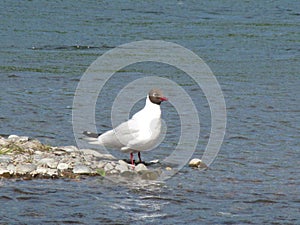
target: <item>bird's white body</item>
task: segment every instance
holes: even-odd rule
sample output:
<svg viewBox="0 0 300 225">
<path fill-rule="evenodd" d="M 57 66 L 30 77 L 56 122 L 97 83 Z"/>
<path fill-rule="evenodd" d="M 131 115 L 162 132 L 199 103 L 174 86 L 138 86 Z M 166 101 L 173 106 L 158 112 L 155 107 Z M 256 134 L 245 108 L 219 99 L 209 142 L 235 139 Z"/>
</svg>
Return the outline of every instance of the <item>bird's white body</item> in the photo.
<svg viewBox="0 0 300 225">
<path fill-rule="evenodd" d="M 144 108 L 132 116 L 130 120 L 122 123 L 118 126 L 112 130 L 107 131 L 98 137 L 98 144 L 110 148 L 120 149 L 123 152 L 139 152 L 149 150 L 155 146 L 159 138 L 161 131 L 161 112 L 160 105 L 151 102 L 148 95 L 146 103 Z"/>
</svg>

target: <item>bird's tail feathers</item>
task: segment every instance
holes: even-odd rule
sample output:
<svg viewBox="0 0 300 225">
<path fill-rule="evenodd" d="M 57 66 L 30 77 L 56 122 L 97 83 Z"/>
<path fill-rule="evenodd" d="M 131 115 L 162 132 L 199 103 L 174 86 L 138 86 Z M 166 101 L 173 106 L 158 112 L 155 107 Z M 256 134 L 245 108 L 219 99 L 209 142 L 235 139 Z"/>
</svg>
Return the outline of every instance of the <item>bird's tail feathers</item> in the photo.
<svg viewBox="0 0 300 225">
<path fill-rule="evenodd" d="M 98 140 L 99 134 L 94 133 L 86 131 L 83 132 L 83 134 L 87 137 L 83 138 L 88 142 L 90 143 L 88 144 L 99 145 L 99 141 Z"/>
</svg>

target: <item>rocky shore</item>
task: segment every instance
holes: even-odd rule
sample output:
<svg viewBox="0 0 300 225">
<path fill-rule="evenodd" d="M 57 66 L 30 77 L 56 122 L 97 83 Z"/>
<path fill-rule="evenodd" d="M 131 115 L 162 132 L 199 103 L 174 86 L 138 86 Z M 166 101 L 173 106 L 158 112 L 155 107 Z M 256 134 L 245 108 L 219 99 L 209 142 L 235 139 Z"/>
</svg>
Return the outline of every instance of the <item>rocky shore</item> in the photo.
<svg viewBox="0 0 300 225">
<path fill-rule="evenodd" d="M 91 149 L 79 149 L 74 146 L 67 146 L 55 147 L 43 144 L 39 141 L 25 136 L 10 135 L 7 138 L 0 136 L 0 178 L 21 178 L 25 179 L 42 178 L 79 178 L 82 176 L 113 176 L 111 175 L 127 177 L 138 176 L 143 179 L 154 180 L 158 178 L 161 172 L 161 169 L 148 169 L 144 163 L 137 164 L 133 170 L 133 166 L 122 160 L 115 159 L 111 154 L 103 154 Z"/>
</svg>

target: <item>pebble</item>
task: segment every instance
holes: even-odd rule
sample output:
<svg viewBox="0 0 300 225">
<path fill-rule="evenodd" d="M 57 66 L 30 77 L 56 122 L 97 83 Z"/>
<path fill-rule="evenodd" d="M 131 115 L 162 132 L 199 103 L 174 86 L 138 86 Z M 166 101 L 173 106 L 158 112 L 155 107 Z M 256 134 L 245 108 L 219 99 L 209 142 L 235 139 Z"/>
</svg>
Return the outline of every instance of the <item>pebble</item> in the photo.
<svg viewBox="0 0 300 225">
<path fill-rule="evenodd" d="M 40 174 L 44 175 L 48 173 L 48 168 L 42 167 L 43 166 L 38 166 L 36 170 L 36 174 Z"/>
<path fill-rule="evenodd" d="M 203 163 L 201 159 L 196 158 L 192 159 L 189 163 L 190 168 L 191 167 L 202 168 L 207 168 L 207 165 L 204 163 Z"/>
<path fill-rule="evenodd" d="M 80 150 L 75 146 L 60 146 L 62 147 L 58 147 L 58 149 L 69 153 L 72 152 L 76 152 Z"/>
<path fill-rule="evenodd" d="M 36 170 L 37 166 L 33 164 L 20 164 L 16 166 L 16 173 L 21 174 L 26 174 L 31 172 L 35 170 Z"/>
<path fill-rule="evenodd" d="M 114 168 L 119 171 L 121 172 L 119 173 L 122 173 L 126 171 L 128 171 L 128 166 L 127 162 L 125 166 L 125 164 L 119 164 Z"/>
<path fill-rule="evenodd" d="M 38 163 L 38 165 L 46 166 L 52 169 L 56 169 L 58 164 L 57 160 L 56 162 L 54 158 L 45 158 L 41 159 Z"/>
<path fill-rule="evenodd" d="M 104 167 L 105 172 L 109 171 L 113 169 L 114 169 L 114 167 L 111 163 L 107 163 Z"/>
<path fill-rule="evenodd" d="M 69 165 L 66 163 L 59 163 L 57 167 L 58 170 L 65 170 L 69 168 Z"/>
<path fill-rule="evenodd" d="M 73 173 L 78 174 L 89 174 L 91 171 L 87 166 L 83 165 L 76 165 L 73 169 Z"/>
<path fill-rule="evenodd" d="M 10 174 L 10 171 L 5 167 L 1 166 L 0 169 L 0 175 Z"/>
<path fill-rule="evenodd" d="M 15 135 L 9 135 L 8 138 L 8 140 L 15 142 L 19 140 L 19 136 Z"/>
<path fill-rule="evenodd" d="M 12 158 L 12 156 L 6 155 L 0 155 L 0 163 L 7 163 L 11 162 Z"/>
<path fill-rule="evenodd" d="M 4 146 L 8 144 L 9 142 L 3 138 L 0 138 L 0 146 Z"/>
<path fill-rule="evenodd" d="M 134 170 L 138 172 L 141 171 L 148 170 L 148 168 L 143 164 L 142 163 L 138 164 L 137 166 L 135 166 Z"/>
<path fill-rule="evenodd" d="M 7 166 L 7 170 L 8 170 L 10 174 L 12 174 L 16 173 L 16 166 L 12 164 L 10 164 Z"/>
</svg>

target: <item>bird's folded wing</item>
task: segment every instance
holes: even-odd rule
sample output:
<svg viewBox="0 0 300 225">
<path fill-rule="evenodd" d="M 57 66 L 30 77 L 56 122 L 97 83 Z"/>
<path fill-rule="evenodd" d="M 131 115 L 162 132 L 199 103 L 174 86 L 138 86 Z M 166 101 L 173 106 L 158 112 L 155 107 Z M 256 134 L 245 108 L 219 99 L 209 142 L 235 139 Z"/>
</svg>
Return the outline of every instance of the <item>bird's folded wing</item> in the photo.
<svg viewBox="0 0 300 225">
<path fill-rule="evenodd" d="M 106 132 L 103 134 L 99 136 L 98 140 L 100 145 L 103 145 L 110 148 L 121 148 L 128 145 L 128 142 L 137 137 L 139 133 L 139 129 L 138 125 L 136 121 L 131 119 L 131 120 L 122 123 L 114 129 Z"/>
</svg>

